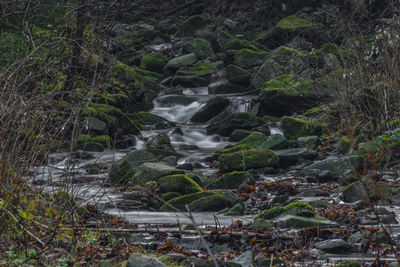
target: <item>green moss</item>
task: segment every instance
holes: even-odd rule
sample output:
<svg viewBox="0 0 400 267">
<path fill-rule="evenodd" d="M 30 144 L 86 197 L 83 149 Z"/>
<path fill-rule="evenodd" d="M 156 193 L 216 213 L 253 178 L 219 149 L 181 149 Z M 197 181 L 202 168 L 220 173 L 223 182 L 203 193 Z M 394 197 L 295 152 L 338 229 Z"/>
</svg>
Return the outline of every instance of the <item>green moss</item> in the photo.
<svg viewBox="0 0 400 267">
<path fill-rule="evenodd" d="M 301 28 L 314 27 L 316 27 L 319 28 L 324 26 L 321 24 L 315 24 L 311 22 L 301 18 L 295 17 L 297 16 L 292 15 L 284 18 L 280 20 L 276 26 L 277 28 L 293 30 Z"/>
<path fill-rule="evenodd" d="M 151 53 L 146 55 L 142 58 L 141 62 L 140 67 L 153 72 L 161 73 L 163 72 L 168 60 L 168 57 L 160 53 L 154 52 Z"/>
<path fill-rule="evenodd" d="M 194 38 L 192 41 L 188 42 L 188 43 L 185 47 L 186 51 L 189 53 L 195 53 L 198 59 L 204 59 L 215 56 L 215 54 L 209 41 L 206 40 L 202 38 Z"/>
<path fill-rule="evenodd" d="M 267 82 L 263 86 L 259 97 L 265 100 L 274 96 L 275 95 L 283 95 L 303 96 L 307 96 L 313 93 L 312 86 L 311 87 L 312 82 L 308 80 L 293 74 L 285 74 L 287 75 L 282 75 L 275 78 Z"/>
<path fill-rule="evenodd" d="M 239 145 L 247 145 L 253 148 L 258 148 L 268 140 L 268 137 L 262 133 L 260 132 L 254 132 L 245 138 L 241 140 L 236 144 Z"/>
<path fill-rule="evenodd" d="M 166 192 L 177 192 L 183 195 L 194 193 L 201 192 L 203 191 L 201 187 L 195 182 L 191 179 L 185 175 L 179 174 L 175 175 L 171 175 L 160 178 L 158 181 L 160 188 L 161 191 Z"/>
<path fill-rule="evenodd" d="M 190 76 L 192 75 L 201 77 L 208 76 L 212 74 L 216 73 L 216 69 L 212 64 L 204 63 L 200 63 L 188 68 L 187 67 L 183 67 L 181 68 L 177 71 L 176 75 L 183 76 Z"/>
<path fill-rule="evenodd" d="M 178 198 L 177 197 L 181 196 L 181 194 L 177 192 L 168 192 L 163 194 L 162 193 L 161 197 L 164 201 L 168 201 L 174 198 Z"/>
<path fill-rule="evenodd" d="M 269 55 L 269 53 L 267 52 L 261 52 L 255 51 L 248 49 L 241 49 L 234 54 L 234 63 L 239 66 L 243 68 L 247 68 L 258 65 L 262 64 L 266 59 Z"/>
<path fill-rule="evenodd" d="M 226 67 L 226 74 L 227 78 L 230 82 L 239 84 L 248 85 L 249 83 L 250 77 L 250 73 L 248 72 L 244 69 L 238 66 L 231 64 Z"/>
<path fill-rule="evenodd" d="M 111 148 L 111 141 L 109 136 L 104 135 L 100 136 L 92 137 L 88 135 L 79 135 L 77 138 L 77 144 L 78 148 L 83 149 L 90 151 L 101 151 L 105 149 L 106 148 Z"/>
<path fill-rule="evenodd" d="M 239 151 L 252 149 L 252 147 L 246 144 L 239 144 L 241 145 L 236 145 L 229 147 L 221 149 L 218 149 L 216 152 L 217 155 L 233 153 Z"/>
<path fill-rule="evenodd" d="M 301 202 L 291 202 L 291 203 L 285 206 L 274 207 L 270 209 L 264 211 L 259 214 L 254 218 L 256 219 L 260 218 L 269 219 L 273 219 L 284 214 L 285 214 L 291 210 L 296 208 L 298 209 L 302 209 L 310 211 L 314 214 L 314 210 L 312 206 L 307 203 Z"/>
<path fill-rule="evenodd" d="M 245 150 L 219 156 L 220 167 L 220 171 L 224 172 L 238 170 L 245 170 L 261 168 L 266 167 L 274 167 L 278 165 L 279 159 L 275 152 L 271 150 L 267 149 L 252 149 L 248 150 Z"/>
<path fill-rule="evenodd" d="M 293 48 L 290 48 L 285 46 L 281 46 L 273 50 L 270 54 L 273 55 L 288 56 L 292 57 L 291 56 L 305 57 L 307 55 Z"/>
<path fill-rule="evenodd" d="M 226 52 L 230 50 L 235 50 L 248 49 L 256 51 L 258 50 L 258 47 L 252 43 L 246 40 L 235 39 L 231 39 L 233 40 L 230 40 L 223 45 L 222 50 Z"/>
<path fill-rule="evenodd" d="M 172 200 L 167 201 L 168 204 L 173 206 L 179 210 L 182 211 L 186 211 L 185 205 L 190 203 L 203 197 L 211 196 L 215 194 L 221 194 L 221 192 L 217 191 L 208 191 L 204 192 L 200 192 L 191 194 L 189 194 L 171 199 Z M 160 211 L 168 211 L 172 210 L 167 206 L 169 205 L 165 204 L 161 206 Z"/>
<path fill-rule="evenodd" d="M 254 178 L 250 173 L 243 171 L 242 172 L 238 171 L 236 171 L 229 173 L 225 174 L 216 180 L 208 186 L 208 188 L 215 189 L 237 189 L 240 185 L 244 183 L 251 184 L 254 182 Z"/>
<path fill-rule="evenodd" d="M 189 209 L 194 212 L 198 212 L 213 211 L 217 212 L 223 209 L 231 206 L 231 204 L 229 200 L 222 194 L 214 194 L 212 195 L 203 197 L 198 199 L 194 201 L 189 204 Z"/>
<path fill-rule="evenodd" d="M 125 158 L 118 163 L 117 162 L 117 166 L 113 167 L 109 175 L 109 182 L 113 185 L 123 185 L 127 183 L 128 183 L 129 179 L 134 176 L 135 172 L 133 168 L 132 169 L 132 164 Z"/>
<path fill-rule="evenodd" d="M 305 136 L 320 135 L 321 133 L 321 126 L 317 124 L 314 122 L 301 119 L 292 117 L 284 116 L 281 120 L 283 132 L 284 132 L 285 137 L 291 140 L 295 140 L 299 137 Z"/>
<path fill-rule="evenodd" d="M 346 154 L 350 150 L 352 143 L 351 139 L 347 136 L 342 136 L 337 144 L 337 146 L 336 148 L 338 152 L 342 154 Z"/>
</svg>

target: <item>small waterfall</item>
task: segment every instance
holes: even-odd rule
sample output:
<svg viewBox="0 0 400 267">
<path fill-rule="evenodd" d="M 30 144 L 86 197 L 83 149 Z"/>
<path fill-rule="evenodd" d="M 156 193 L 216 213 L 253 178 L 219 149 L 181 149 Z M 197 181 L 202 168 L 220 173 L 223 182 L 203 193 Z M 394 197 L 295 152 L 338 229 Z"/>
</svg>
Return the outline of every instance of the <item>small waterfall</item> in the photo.
<svg viewBox="0 0 400 267">
<path fill-rule="evenodd" d="M 208 135 L 207 136 L 205 126 L 193 126 L 189 127 L 185 126 L 181 127 L 182 134 L 170 134 L 171 141 L 174 146 L 178 147 L 183 144 L 192 145 L 196 146 L 201 149 L 217 149 L 222 148 L 231 143 L 227 142 L 227 138 L 222 137 L 218 135 Z"/>
<path fill-rule="evenodd" d="M 283 135 L 282 127 L 281 126 L 281 122 L 271 122 L 268 124 L 270 129 L 271 135 L 275 135 L 280 134 L 278 135 Z"/>
<path fill-rule="evenodd" d="M 234 97 L 230 98 L 230 101 L 229 110 L 234 113 L 235 112 L 250 112 L 251 109 L 252 99 L 244 96 L 242 97 Z"/>
<path fill-rule="evenodd" d="M 184 123 L 188 121 L 193 115 L 195 113 L 203 107 L 206 104 L 195 101 L 188 105 L 175 105 L 166 107 L 162 107 L 159 103 L 155 102 L 155 106 L 151 113 L 155 114 L 164 118 L 170 121 L 180 123 Z"/>
</svg>

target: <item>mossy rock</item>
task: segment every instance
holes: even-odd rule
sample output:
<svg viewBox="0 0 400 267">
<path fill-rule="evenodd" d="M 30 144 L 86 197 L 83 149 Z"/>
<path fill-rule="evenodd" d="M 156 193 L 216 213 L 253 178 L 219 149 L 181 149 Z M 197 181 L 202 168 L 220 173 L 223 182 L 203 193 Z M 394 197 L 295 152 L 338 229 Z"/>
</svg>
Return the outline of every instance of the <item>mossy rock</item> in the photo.
<svg viewBox="0 0 400 267">
<path fill-rule="evenodd" d="M 243 184 L 243 183 L 252 184 L 254 183 L 255 179 L 250 173 L 243 171 L 241 172 L 239 171 L 235 171 L 230 173 L 225 174 L 214 181 L 209 185 L 208 184 L 208 188 L 213 189 L 235 189 L 239 188 L 239 186 Z"/>
<path fill-rule="evenodd" d="M 342 136 L 337 144 L 336 149 L 340 154 L 344 154 L 348 153 L 351 147 L 352 143 L 351 139 L 347 136 Z"/>
<path fill-rule="evenodd" d="M 103 121 L 98 119 L 98 118 L 88 116 L 84 118 L 84 124 L 87 129 L 88 132 L 91 133 L 95 133 L 106 134 L 107 132 L 107 123 L 103 122 Z"/>
<path fill-rule="evenodd" d="M 181 194 L 177 192 L 168 192 L 163 194 L 162 193 L 161 197 L 164 201 L 168 201 L 174 198 L 178 198 L 177 197 L 181 196 Z"/>
<path fill-rule="evenodd" d="M 222 155 L 219 158 L 220 171 L 225 172 L 237 170 L 239 171 L 253 169 L 268 167 L 276 167 L 279 163 L 279 159 L 276 153 L 271 150 L 267 149 L 250 149 Z"/>
<path fill-rule="evenodd" d="M 288 214 L 291 210 L 296 209 L 301 209 L 312 212 L 311 218 L 313 216 L 315 211 L 314 210 L 312 206 L 307 203 L 301 202 L 292 202 L 285 206 L 283 206 L 273 207 L 273 208 L 266 210 L 262 212 L 255 217 L 255 219 L 261 218 L 270 220 L 280 216 L 284 214 Z"/>
<path fill-rule="evenodd" d="M 254 44 L 246 40 L 236 39 L 231 39 L 222 46 L 222 50 L 223 52 L 227 52 L 231 50 L 235 50 L 248 49 L 255 51 L 259 50 L 258 49 L 258 47 Z"/>
<path fill-rule="evenodd" d="M 210 42 L 205 39 L 201 38 L 194 38 L 194 39 L 188 42 L 185 46 L 185 51 L 188 53 L 195 53 L 198 59 L 204 59 L 212 57 L 216 56 L 215 55 L 214 50 L 213 50 Z"/>
<path fill-rule="evenodd" d="M 281 118 L 282 129 L 285 136 L 285 137 L 291 140 L 296 140 L 298 137 L 315 135 L 320 136 L 322 131 L 322 127 L 316 123 L 314 122 L 292 117 L 285 116 Z"/>
<path fill-rule="evenodd" d="M 102 150 L 107 149 L 111 148 L 111 140 L 109 136 L 105 135 L 100 136 L 92 137 L 88 135 L 79 135 L 77 138 L 77 147 L 78 149 L 82 149 L 88 151 L 104 151 Z"/>
<path fill-rule="evenodd" d="M 246 144 L 236 144 L 238 145 L 231 146 L 221 149 L 216 150 L 215 154 L 218 155 L 224 154 L 228 154 L 244 150 L 248 150 L 254 148 Z"/>
<path fill-rule="evenodd" d="M 142 58 L 141 62 L 140 67 L 146 70 L 159 73 L 162 73 L 168 61 L 168 57 L 160 53 L 154 52 L 151 53 L 146 55 Z"/>
<path fill-rule="evenodd" d="M 157 181 L 162 177 L 170 175 L 178 174 L 182 174 L 185 172 L 184 171 L 176 169 L 176 168 L 169 165 L 165 163 L 159 162 L 146 162 L 141 165 L 135 169 L 135 173 L 131 179 L 129 180 L 133 184 L 144 184 L 150 181 Z"/>
<path fill-rule="evenodd" d="M 213 194 L 213 195 L 200 198 L 194 201 L 189 204 L 189 210 L 193 211 L 194 212 L 204 212 L 208 211 L 208 212 L 212 211 L 216 212 L 220 211 L 225 208 L 228 208 L 232 206 L 229 200 L 222 194 Z"/>
<path fill-rule="evenodd" d="M 268 52 L 250 50 L 250 49 L 245 48 L 235 52 L 234 57 L 234 64 L 243 68 L 248 68 L 260 65 L 268 58 L 269 54 Z"/>
<path fill-rule="evenodd" d="M 325 218 L 317 217 L 306 217 L 287 214 L 285 214 L 280 216 L 275 219 L 279 227 L 284 228 L 295 228 L 316 227 L 337 227 L 338 225 L 337 223 L 329 220 Z"/>
<path fill-rule="evenodd" d="M 165 119 L 159 116 L 148 112 L 141 111 L 137 113 L 138 117 L 143 120 L 142 121 L 143 125 L 156 125 L 160 123 L 170 123 Z"/>
<path fill-rule="evenodd" d="M 313 88 L 313 82 L 294 74 L 286 74 L 277 77 L 263 84 L 259 96 L 262 102 L 262 109 L 268 114 L 277 115 L 279 116 L 292 114 L 296 112 L 302 111 L 309 107 L 313 100 L 317 99 L 317 95 Z"/>
<path fill-rule="evenodd" d="M 364 203 L 369 204 L 371 201 L 382 200 L 390 201 L 392 197 L 392 189 L 388 186 L 383 184 L 379 184 L 375 181 L 371 179 L 366 179 L 362 181 L 357 181 L 343 188 L 343 200 L 346 202 L 353 202 L 361 200 Z"/>
<path fill-rule="evenodd" d="M 232 83 L 244 85 L 249 85 L 250 83 L 250 78 L 251 76 L 249 72 L 248 72 L 244 69 L 238 66 L 231 64 L 226 67 L 226 74 L 228 81 L 230 81 Z"/>
<path fill-rule="evenodd" d="M 323 27 L 323 25 L 321 24 L 315 24 L 307 20 L 291 15 L 280 20 L 276 26 L 277 28 L 293 30 L 302 29 L 312 27 Z"/>
<path fill-rule="evenodd" d="M 207 134 L 219 134 L 223 136 L 227 136 L 231 134 L 234 130 L 239 129 L 245 129 L 249 130 L 264 124 L 264 121 L 260 118 L 256 116 L 246 112 L 237 112 L 239 113 L 228 114 L 224 114 L 220 113 L 221 117 L 216 117 L 207 127 Z"/>
<path fill-rule="evenodd" d="M 207 86 L 211 81 L 211 75 L 216 73 L 216 69 L 212 64 L 204 63 L 200 63 L 190 67 L 182 67 L 177 71 L 175 76 L 171 82 L 173 86 L 180 85 L 186 87 L 196 87 Z"/>
<path fill-rule="evenodd" d="M 178 33 L 179 36 L 193 36 L 196 32 L 205 28 L 207 24 L 207 21 L 200 15 L 195 15 L 190 17 L 185 21 L 183 23 L 179 28 Z"/>
<path fill-rule="evenodd" d="M 317 146 L 321 144 L 321 141 L 319 137 L 317 136 L 303 136 L 305 137 L 301 137 L 297 138 L 296 143 L 298 147 L 303 148 L 312 149 L 316 150 Z"/>
<path fill-rule="evenodd" d="M 165 68 L 168 70 L 168 69 L 172 70 L 176 70 L 182 67 L 192 65 L 197 62 L 197 57 L 195 53 L 192 53 L 180 56 L 179 56 L 168 61 L 168 62 Z"/>
<path fill-rule="evenodd" d="M 238 142 L 237 145 L 247 145 L 253 148 L 258 148 L 262 146 L 263 146 L 268 139 L 268 137 L 262 133 L 260 132 L 253 132 L 253 133 Z"/>
<path fill-rule="evenodd" d="M 201 192 L 189 194 L 177 197 L 166 202 L 170 205 L 181 211 L 186 211 L 185 205 L 187 204 L 188 205 L 194 201 L 195 201 L 201 198 L 211 196 L 217 194 L 223 195 L 218 191 L 204 191 L 206 192 Z M 169 211 L 172 209 L 166 204 L 165 204 L 161 206 L 160 211 Z"/>
<path fill-rule="evenodd" d="M 178 175 L 171 175 L 163 177 L 158 180 L 159 187 L 162 193 L 163 192 L 177 192 L 182 195 L 184 195 L 193 193 L 202 192 L 203 191 L 201 187 L 195 182 L 191 179 L 185 175 L 181 174 L 176 174 Z"/>
</svg>

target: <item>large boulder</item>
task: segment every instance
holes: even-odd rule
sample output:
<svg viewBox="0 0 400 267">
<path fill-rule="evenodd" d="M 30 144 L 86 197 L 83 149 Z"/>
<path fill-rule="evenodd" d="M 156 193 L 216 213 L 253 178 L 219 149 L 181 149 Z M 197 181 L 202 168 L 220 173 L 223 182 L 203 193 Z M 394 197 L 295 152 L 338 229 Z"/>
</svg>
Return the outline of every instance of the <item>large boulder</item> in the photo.
<svg viewBox="0 0 400 267">
<path fill-rule="evenodd" d="M 250 78 L 251 76 L 249 72 L 248 72 L 244 69 L 238 66 L 231 64 L 226 67 L 226 74 L 228 81 L 235 84 L 239 84 L 247 86 L 250 84 Z"/>
<path fill-rule="evenodd" d="M 175 76 L 171 82 L 173 86 L 180 85 L 184 87 L 198 87 L 207 86 L 211 81 L 211 75 L 215 73 L 216 71 L 215 67 L 211 64 L 205 63 L 200 63 L 190 67 L 182 67 L 177 71 Z"/>
<path fill-rule="evenodd" d="M 297 74 L 304 77 L 308 76 L 307 72 L 310 70 L 307 64 L 306 55 L 293 49 L 286 47 L 279 47 L 270 53 L 266 59 L 265 57 L 262 65 L 253 75 L 251 83 L 254 87 L 259 88 L 266 82 L 278 76 L 289 74 Z"/>
<path fill-rule="evenodd" d="M 303 119 L 292 117 L 285 116 L 281 118 L 282 129 L 285 136 L 285 137 L 291 140 L 296 140 L 298 137 L 314 135 L 321 135 L 322 129 L 322 127 L 318 124 L 314 122 L 305 120 Z"/>
<path fill-rule="evenodd" d="M 249 130 L 256 127 L 264 124 L 264 121 L 260 118 L 249 113 L 241 112 L 239 113 L 234 113 L 229 115 L 221 120 L 210 123 L 207 127 L 207 134 L 219 134 L 225 136 L 230 135 L 234 130 L 239 129 L 245 129 Z"/>
<path fill-rule="evenodd" d="M 279 206 L 275 207 L 265 210 L 256 216 L 255 219 L 261 218 L 270 220 L 285 214 L 293 214 L 295 212 L 299 215 L 306 217 L 313 217 L 315 212 L 311 205 L 307 203 L 301 202 L 293 202 L 285 206 Z"/>
<path fill-rule="evenodd" d="M 260 147 L 265 148 L 263 146 L 268 139 L 268 137 L 262 133 L 260 132 L 253 132 L 253 133 L 241 140 L 236 144 L 239 145 L 247 145 L 253 148 L 258 148 Z"/>
<path fill-rule="evenodd" d="M 193 65 L 197 60 L 197 58 L 195 53 L 192 53 L 180 56 L 179 56 L 168 61 L 168 62 L 165 68 L 168 69 L 172 70 L 176 70 L 182 67 L 187 66 Z"/>
<path fill-rule="evenodd" d="M 171 175 L 163 177 L 158 180 L 159 187 L 162 193 L 163 192 L 176 192 L 180 194 L 180 195 L 184 195 L 194 193 L 201 192 L 203 191 L 201 187 L 195 182 L 191 179 L 185 175 L 181 174 L 177 174 L 175 175 Z"/>
<path fill-rule="evenodd" d="M 131 179 L 132 183 L 137 184 L 144 184 L 150 181 L 158 181 L 158 179 L 164 176 L 166 176 L 176 174 L 184 174 L 184 171 L 182 170 L 177 169 L 165 163 L 161 162 L 147 162 L 140 165 L 137 169 L 136 167 L 135 173 Z"/>
<path fill-rule="evenodd" d="M 250 50 L 250 49 L 245 48 L 235 52 L 234 57 L 234 64 L 243 68 L 250 68 L 259 65 L 263 64 L 266 59 L 267 59 L 269 55 L 268 52 Z"/>
<path fill-rule="evenodd" d="M 207 102 L 207 104 L 194 114 L 190 120 L 191 122 L 198 123 L 204 123 L 208 121 L 213 118 L 220 113 L 227 107 L 228 107 L 230 103 L 228 99 L 220 96 L 218 96 L 211 99 Z"/>
<path fill-rule="evenodd" d="M 296 142 L 298 147 L 303 148 L 305 148 L 315 150 L 321 143 L 321 141 L 319 137 L 317 136 L 303 136 L 305 137 L 301 137 L 297 138 Z"/>
<path fill-rule="evenodd" d="M 160 53 L 154 52 L 151 53 L 146 55 L 142 58 L 141 62 L 140 67 L 146 70 L 159 73 L 162 73 L 168 61 L 168 57 Z"/>
<path fill-rule="evenodd" d="M 190 17 L 185 21 L 183 23 L 179 28 L 178 33 L 179 36 L 193 36 L 196 32 L 205 28 L 207 24 L 207 21 L 200 15 L 195 15 Z"/>
<path fill-rule="evenodd" d="M 286 74 L 274 78 L 263 84 L 259 95 L 261 102 L 260 110 L 265 114 L 277 116 L 288 115 L 298 112 L 304 111 L 312 105 L 313 100 L 317 99 L 317 95 L 313 88 L 312 82 L 295 74 Z"/>
<path fill-rule="evenodd" d="M 194 38 L 194 39 L 190 41 L 186 44 L 184 48 L 187 53 L 195 53 L 198 59 L 204 59 L 215 56 L 215 54 L 213 50 L 210 42 L 202 38 Z"/>
<path fill-rule="evenodd" d="M 108 177 L 108 180 L 111 184 L 116 185 L 125 184 L 129 182 L 130 178 L 132 178 L 134 174 L 134 168 L 138 167 L 146 162 L 157 162 L 158 160 L 155 155 L 145 150 L 134 150 L 129 152 L 127 156 L 120 160 L 112 164 Z"/>
<path fill-rule="evenodd" d="M 342 254 L 347 254 L 353 252 L 353 247 L 342 239 L 330 239 L 322 241 L 321 241 L 314 244 L 315 247 L 327 253 Z"/>
<path fill-rule="evenodd" d="M 292 146 L 292 142 L 282 135 L 277 134 L 275 135 L 269 136 L 266 141 L 262 143 L 259 147 L 260 148 L 265 148 L 269 149 L 274 150 L 286 149 Z"/>
<path fill-rule="evenodd" d="M 362 181 L 357 181 L 347 186 L 343 189 L 343 193 L 342 197 L 345 202 L 352 202 L 361 201 L 366 204 L 370 204 L 371 201 L 382 200 L 390 200 L 392 196 L 392 192 L 391 188 L 383 184 L 379 184 L 375 181 L 371 179 L 366 179 Z"/>
<path fill-rule="evenodd" d="M 215 189 L 237 189 L 238 187 L 244 183 L 251 184 L 253 184 L 255 180 L 254 176 L 249 173 L 244 171 L 240 172 L 239 171 L 235 171 L 230 173 L 225 174 L 214 181 L 206 188 Z"/>
<path fill-rule="evenodd" d="M 154 148 L 158 150 L 164 150 L 166 151 L 175 152 L 174 148 L 172 146 L 170 139 L 168 135 L 164 133 L 160 133 L 149 141 L 148 144 L 148 145 L 150 148 Z"/>
<path fill-rule="evenodd" d="M 225 172 L 237 170 L 239 171 L 267 167 L 275 167 L 279 164 L 279 159 L 275 152 L 271 150 L 267 149 L 250 149 L 222 155 L 219 158 L 220 167 L 219 167 L 221 172 Z"/>
<path fill-rule="evenodd" d="M 337 177 L 346 175 L 346 173 L 352 171 L 354 167 L 355 169 L 359 169 L 360 165 L 359 159 L 355 156 L 351 156 L 339 157 L 332 156 L 325 159 L 318 161 L 313 162 L 312 164 L 305 167 L 304 169 L 307 170 L 317 170 L 320 171 L 318 172 L 329 171 L 332 175 Z"/>
</svg>

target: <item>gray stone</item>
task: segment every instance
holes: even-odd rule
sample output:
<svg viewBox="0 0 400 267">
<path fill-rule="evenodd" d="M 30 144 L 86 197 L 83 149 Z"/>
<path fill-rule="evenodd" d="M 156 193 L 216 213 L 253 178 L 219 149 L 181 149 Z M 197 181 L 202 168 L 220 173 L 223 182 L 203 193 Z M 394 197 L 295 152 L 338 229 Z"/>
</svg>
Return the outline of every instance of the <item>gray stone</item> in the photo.
<svg viewBox="0 0 400 267">
<path fill-rule="evenodd" d="M 337 226 L 339 225 L 335 222 L 322 218 L 311 218 L 298 216 L 288 214 L 290 215 L 283 215 L 277 218 L 276 221 L 278 223 L 279 227 L 286 228 L 295 228 L 314 227 L 332 227 Z"/>
<path fill-rule="evenodd" d="M 207 102 L 207 104 L 194 114 L 190 120 L 191 121 L 195 123 L 204 123 L 208 121 L 222 112 L 229 104 L 230 103 L 228 99 L 220 96 L 218 96 L 211 99 Z"/>
<path fill-rule="evenodd" d="M 391 198 L 392 194 L 391 188 L 386 185 L 382 184 L 378 184 L 371 179 L 367 179 L 362 181 L 355 182 L 344 188 L 343 193 L 343 200 L 346 202 L 352 202 L 361 201 L 368 204 L 372 201 L 380 199 L 384 200 L 388 200 Z"/>
<path fill-rule="evenodd" d="M 237 257 L 232 260 L 234 262 L 239 264 L 243 267 L 253 267 L 254 265 L 254 255 L 252 251 L 246 251 Z"/>
<path fill-rule="evenodd" d="M 89 132 L 93 131 L 97 132 L 101 134 L 105 134 L 107 131 L 107 123 L 104 122 L 94 117 L 85 117 L 85 122 L 87 129 Z"/>
<path fill-rule="evenodd" d="M 175 174 L 184 174 L 184 170 L 179 170 L 174 167 L 170 166 L 165 163 L 159 162 L 154 163 L 152 162 L 146 162 L 148 163 L 144 163 L 139 167 L 137 168 L 135 173 L 133 177 L 133 181 L 137 184 L 144 184 L 147 182 L 152 181 L 156 181 L 160 178 L 164 176 Z"/>
<path fill-rule="evenodd" d="M 362 231 L 357 232 L 351 235 L 347 240 L 347 242 L 351 244 L 358 243 L 362 242 L 364 240 L 368 240 L 371 233 L 371 232 L 366 230 L 362 230 Z"/>
<path fill-rule="evenodd" d="M 211 84 L 210 85 L 208 88 L 209 95 L 210 94 L 223 94 L 238 93 L 242 93 L 248 90 L 246 86 L 241 85 L 229 82 L 228 80 L 222 80 Z"/>
<path fill-rule="evenodd" d="M 234 130 L 239 129 L 245 129 L 249 130 L 253 128 L 264 124 L 264 121 L 260 118 L 249 113 L 240 112 L 238 113 L 231 114 L 221 120 L 214 122 L 210 123 L 207 127 L 207 134 L 219 134 L 225 136 L 230 135 Z"/>
<path fill-rule="evenodd" d="M 306 189 L 302 191 L 298 194 L 294 196 L 296 197 L 320 197 L 329 196 L 329 193 L 321 190 L 310 189 Z"/>
<path fill-rule="evenodd" d="M 278 150 L 285 149 L 289 148 L 291 146 L 291 142 L 285 137 L 282 135 L 277 134 L 269 137 L 268 138 L 266 142 L 262 144 L 263 145 L 258 148 L 266 148 L 274 150 Z"/>
<path fill-rule="evenodd" d="M 352 170 L 353 166 L 357 169 L 358 169 L 359 159 L 355 156 L 337 157 L 333 156 L 327 158 L 323 160 L 317 161 L 308 166 L 307 165 L 304 169 L 308 170 L 315 169 L 322 171 L 326 171 L 326 170 L 330 171 L 333 175 L 338 176 L 343 176 L 346 172 L 348 170 Z"/>
<path fill-rule="evenodd" d="M 167 69 L 178 69 L 181 67 L 185 66 L 189 66 L 193 64 L 197 61 L 197 58 L 195 53 L 191 53 L 189 54 L 188 54 L 174 58 L 169 61 L 168 62 L 166 66 Z"/>
<path fill-rule="evenodd" d="M 301 137 L 297 138 L 296 142 L 298 146 L 299 147 L 301 148 L 316 149 L 319 144 L 320 146 L 321 141 L 319 137 L 317 136 L 304 136 L 306 137 Z"/>
<path fill-rule="evenodd" d="M 151 258 L 143 255 L 139 253 L 136 253 L 129 257 L 126 267 L 167 267 L 166 265 L 154 258 Z"/>
<path fill-rule="evenodd" d="M 280 164 L 282 167 L 286 167 L 297 164 L 298 163 L 300 159 L 306 159 L 313 160 L 317 158 L 318 154 L 315 150 L 312 150 L 304 148 L 291 148 L 293 149 L 277 150 L 275 151 L 277 154 L 280 160 Z"/>
<path fill-rule="evenodd" d="M 316 248 L 321 250 L 327 253 L 342 254 L 347 254 L 352 252 L 353 251 L 353 247 L 342 239 L 330 239 L 328 240 L 327 240 L 315 243 L 314 245 Z"/>
</svg>

